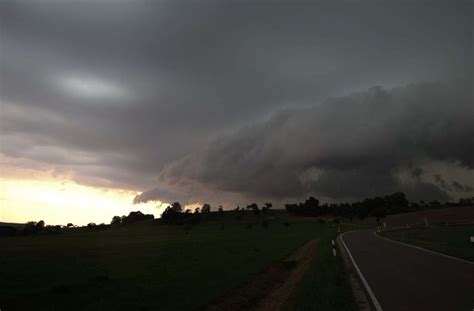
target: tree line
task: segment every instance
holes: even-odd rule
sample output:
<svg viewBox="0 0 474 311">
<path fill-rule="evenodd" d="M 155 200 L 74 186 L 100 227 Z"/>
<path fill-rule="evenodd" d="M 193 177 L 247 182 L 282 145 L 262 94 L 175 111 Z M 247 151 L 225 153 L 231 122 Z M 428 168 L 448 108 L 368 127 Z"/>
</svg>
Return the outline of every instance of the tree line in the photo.
<svg viewBox="0 0 474 311">
<path fill-rule="evenodd" d="M 312 196 L 303 202 L 297 203 L 285 204 L 285 208 L 289 213 L 302 216 L 324 216 L 326 215 L 351 220 L 355 218 L 363 219 L 367 217 L 374 217 L 379 221 L 389 215 L 416 211 L 428 209 L 439 208 L 445 206 L 470 206 L 474 205 L 474 198 L 464 198 L 459 200 L 458 203 L 447 203 L 444 205 L 436 200 L 429 202 L 420 201 L 418 202 L 409 202 L 403 192 L 397 192 L 381 197 L 366 198 L 360 201 L 349 203 L 325 203 L 320 206 L 320 201 Z"/>
<path fill-rule="evenodd" d="M 327 203 L 321 204 L 317 198 L 311 196 L 303 202 L 285 204 L 285 208 L 288 213 L 300 216 L 314 217 L 323 216 L 331 216 L 337 219 L 346 219 L 350 221 L 355 218 L 363 219 L 367 217 L 374 217 L 379 221 L 389 215 L 445 207 L 474 206 L 474 198 L 462 198 L 456 203 L 448 203 L 442 204 L 436 200 L 429 202 L 422 201 L 410 203 L 403 192 L 396 192 L 392 194 L 379 197 L 368 198 L 350 203 Z M 109 224 L 96 224 L 91 222 L 85 227 L 89 230 L 106 230 L 111 226 L 126 225 L 147 220 L 159 224 L 193 225 L 205 220 L 209 220 L 225 213 L 222 206 L 218 207 L 216 212 L 211 212 L 211 205 L 206 203 L 194 209 L 184 209 L 179 202 L 173 202 L 161 213 L 161 218 L 155 219 L 153 214 L 144 214 L 139 211 L 131 211 L 128 216 L 114 216 Z M 10 226 L 0 226 L 0 236 L 27 235 L 41 233 L 59 233 L 62 228 L 72 228 L 76 226 L 70 223 L 63 227 L 59 225 L 46 225 L 44 220 L 27 222 L 21 230 Z M 257 203 L 250 203 L 245 207 L 236 206 L 233 214 L 239 221 L 247 211 L 257 215 L 267 212 L 273 208 L 272 203 L 268 202 L 259 207 Z"/>
</svg>

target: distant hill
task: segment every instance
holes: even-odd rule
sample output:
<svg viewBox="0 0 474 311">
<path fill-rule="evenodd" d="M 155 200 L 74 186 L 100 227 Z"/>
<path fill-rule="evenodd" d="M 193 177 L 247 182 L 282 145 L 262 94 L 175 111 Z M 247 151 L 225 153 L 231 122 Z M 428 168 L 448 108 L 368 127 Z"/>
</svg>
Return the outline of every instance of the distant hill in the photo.
<svg viewBox="0 0 474 311">
<path fill-rule="evenodd" d="M 0 222 L 0 226 L 9 226 L 19 230 L 20 230 L 21 228 L 22 230 L 25 225 L 25 224 L 16 223 Z"/>
<path fill-rule="evenodd" d="M 413 212 L 389 215 L 383 220 L 388 226 L 402 226 L 407 224 L 414 225 L 423 225 L 426 217 L 429 224 L 443 224 L 447 223 L 452 224 L 470 224 L 474 223 L 474 206 L 467 206 L 463 207 L 447 207 L 436 209 L 424 210 Z M 372 216 L 363 220 L 354 219 L 355 223 L 371 224 L 376 225 L 376 220 Z"/>
</svg>

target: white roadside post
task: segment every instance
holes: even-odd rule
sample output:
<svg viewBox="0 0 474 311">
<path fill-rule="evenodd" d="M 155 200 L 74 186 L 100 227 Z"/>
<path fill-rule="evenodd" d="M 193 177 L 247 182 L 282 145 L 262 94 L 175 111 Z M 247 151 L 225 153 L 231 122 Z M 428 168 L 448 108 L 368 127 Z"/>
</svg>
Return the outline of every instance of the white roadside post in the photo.
<svg viewBox="0 0 474 311">
<path fill-rule="evenodd" d="M 332 248 L 333 256 L 336 257 L 336 252 L 335 245 L 336 245 L 334 240 L 331 241 L 332 245 Z"/>
<path fill-rule="evenodd" d="M 473 245 L 474 247 L 474 236 L 471 236 L 470 239 L 472 247 Z"/>
</svg>

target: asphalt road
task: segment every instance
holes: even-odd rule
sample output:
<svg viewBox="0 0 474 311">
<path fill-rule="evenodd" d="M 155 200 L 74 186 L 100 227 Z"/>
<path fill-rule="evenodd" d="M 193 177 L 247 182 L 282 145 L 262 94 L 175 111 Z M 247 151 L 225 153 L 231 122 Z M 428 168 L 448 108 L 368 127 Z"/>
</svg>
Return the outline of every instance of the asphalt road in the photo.
<svg viewBox="0 0 474 311">
<path fill-rule="evenodd" d="M 419 310 L 433 310 L 454 311 L 461 310 L 474 311 L 474 264 L 468 263 L 445 257 L 407 246 L 401 245 L 375 236 L 372 231 L 365 230 L 345 233 L 342 238 L 349 250 L 375 296 L 384 311 Z"/>
</svg>

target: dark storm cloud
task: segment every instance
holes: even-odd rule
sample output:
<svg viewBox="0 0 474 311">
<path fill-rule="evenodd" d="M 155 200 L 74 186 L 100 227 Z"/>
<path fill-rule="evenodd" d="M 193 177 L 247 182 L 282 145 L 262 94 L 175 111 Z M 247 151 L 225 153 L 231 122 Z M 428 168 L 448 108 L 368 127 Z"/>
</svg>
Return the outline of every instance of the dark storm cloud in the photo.
<svg viewBox="0 0 474 311">
<path fill-rule="evenodd" d="M 365 181 L 347 190 L 340 185 L 330 188 L 344 169 L 355 178 L 365 172 L 377 177 L 382 190 L 394 188 L 394 181 L 380 170 L 397 166 L 407 158 L 390 149 L 400 137 L 398 131 L 376 128 L 384 132 L 359 131 L 365 140 L 347 138 L 346 120 L 363 112 L 356 110 L 345 113 L 336 108 L 324 108 L 352 98 L 329 101 L 319 109 L 316 104 L 331 96 L 339 96 L 376 85 L 393 86 L 424 80 L 442 80 L 460 76 L 472 84 L 472 5 L 472 1 L 379 3 L 374 1 L 301 3 L 277 1 L 136 1 L 130 2 L 94 1 L 65 2 L 59 1 L 0 1 L 0 8 L 0 151 L 8 156 L 33 160 L 74 172 L 75 179 L 83 183 L 141 190 L 151 188 L 156 190 L 142 194 L 142 199 L 187 197 L 191 200 L 200 194 L 213 195 L 218 188 L 231 197 L 236 192 L 249 196 L 271 196 L 302 195 L 310 189 L 325 189 L 332 196 L 359 195 L 368 189 Z M 462 114 L 454 130 L 443 133 L 434 128 L 427 131 L 415 102 L 413 116 L 422 120 L 419 128 L 407 121 L 406 125 L 423 145 L 413 148 L 434 158 L 445 160 L 456 159 L 471 169 L 469 144 L 438 150 L 440 143 L 453 147 L 453 137 L 463 137 L 472 130 Z M 312 118 L 332 129 L 322 141 L 341 141 L 336 144 L 324 143 L 315 160 L 312 149 L 301 152 L 297 139 L 308 139 L 315 135 Z M 272 150 L 284 142 L 295 151 L 283 153 L 283 161 Z M 317 180 L 311 176 L 313 167 L 325 169 Z M 172 174 L 181 162 L 191 171 Z M 431 116 L 437 108 L 423 106 L 423 112 Z M 215 154 L 209 156 L 200 151 L 204 146 Z M 343 156 L 345 148 L 358 157 Z M 434 145 L 430 140 L 435 132 L 438 136 Z M 407 104 L 403 109 L 409 114 L 412 107 Z M 324 109 L 323 118 L 316 115 L 318 110 Z M 308 179 L 303 188 L 300 181 L 303 177 Z M 233 178 L 239 169 L 242 178 Z M 274 130 L 288 140 L 275 136 Z"/>
<path fill-rule="evenodd" d="M 450 183 L 444 179 L 441 175 L 437 174 L 434 175 L 434 180 L 437 185 L 444 190 L 448 191 L 461 192 L 469 192 L 474 191 L 472 187 L 468 185 L 463 185 L 457 181 L 453 181 Z"/>
<path fill-rule="evenodd" d="M 276 198 L 296 197 L 312 193 L 334 198 L 357 198 L 409 188 L 397 179 L 397 170 L 407 169 L 414 163 L 430 161 L 454 162 L 472 172 L 474 164 L 474 150 L 469 143 L 474 135 L 474 125 L 471 121 L 474 112 L 471 82 L 458 80 L 447 83 L 425 83 L 387 90 L 378 87 L 346 97 L 334 98 L 312 108 L 288 110 L 277 113 L 265 122 L 239 130 L 233 134 L 222 137 L 211 143 L 205 148 L 167 166 L 161 175 L 161 181 L 178 186 L 191 182 L 206 184 L 212 189 L 247 193 L 251 195 Z M 435 181 L 442 189 L 425 187 L 420 180 L 422 170 L 418 168 L 410 172 L 418 186 L 440 197 L 444 190 L 452 191 L 451 186 L 439 176 L 435 174 Z"/>
</svg>

